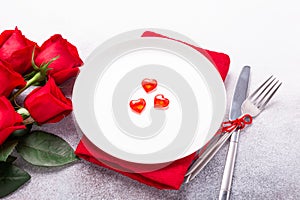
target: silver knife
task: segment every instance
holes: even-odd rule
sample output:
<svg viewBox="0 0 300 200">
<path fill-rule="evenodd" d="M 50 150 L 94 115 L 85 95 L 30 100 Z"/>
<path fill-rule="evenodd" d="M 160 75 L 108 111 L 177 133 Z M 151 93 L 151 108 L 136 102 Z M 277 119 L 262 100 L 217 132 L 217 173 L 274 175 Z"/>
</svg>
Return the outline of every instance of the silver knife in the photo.
<svg viewBox="0 0 300 200">
<path fill-rule="evenodd" d="M 231 187 L 234 168 L 236 158 L 239 139 L 240 130 L 238 129 L 231 135 L 229 147 L 227 155 L 226 162 L 223 175 L 221 187 L 219 196 L 219 200 L 227 200 L 229 199 Z M 229 119 L 233 120 L 241 116 L 241 106 L 244 101 L 248 95 L 248 88 L 250 76 L 250 67 L 248 66 L 243 67 L 243 68 L 237 81 L 231 105 Z"/>
<path fill-rule="evenodd" d="M 185 181 L 186 183 L 190 181 L 196 177 L 197 175 L 208 163 L 215 155 L 225 143 L 229 138 L 233 132 L 229 132 L 231 133 L 224 133 L 219 139 L 216 144 L 214 144 L 201 155 L 190 167 L 187 172 L 185 176 Z M 250 67 L 247 66 L 247 67 L 244 67 L 247 72 L 247 68 L 249 69 L 249 75 L 250 73 Z"/>
</svg>

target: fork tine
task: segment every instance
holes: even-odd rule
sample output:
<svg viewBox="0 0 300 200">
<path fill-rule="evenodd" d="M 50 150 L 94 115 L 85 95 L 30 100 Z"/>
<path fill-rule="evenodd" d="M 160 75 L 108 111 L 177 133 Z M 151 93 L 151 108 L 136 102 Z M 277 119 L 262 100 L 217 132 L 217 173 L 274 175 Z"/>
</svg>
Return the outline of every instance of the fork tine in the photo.
<svg viewBox="0 0 300 200">
<path fill-rule="evenodd" d="M 263 104 L 261 107 L 263 109 L 267 104 L 273 96 L 277 91 L 282 84 L 282 81 L 275 89 L 268 98 Z"/>
<path fill-rule="evenodd" d="M 269 87 L 274 81 L 276 78 L 274 77 L 264 88 L 263 90 L 262 88 L 262 90 L 258 95 L 253 101 L 254 102 L 258 102 L 257 101 L 260 97 Z M 256 104 L 258 103 L 254 103 Z"/>
<path fill-rule="evenodd" d="M 273 76 L 274 75 L 271 76 L 260 86 L 248 97 L 250 99 L 254 97 L 254 94 L 255 96 L 257 92 L 270 80 Z"/>
<path fill-rule="evenodd" d="M 260 97 L 260 100 L 256 103 L 257 107 L 259 107 L 260 108 L 264 100 L 268 94 L 269 94 L 279 81 L 278 79 L 273 85 L 272 85 L 271 84 L 275 79 L 275 77 L 272 82 L 269 84 L 268 85 L 261 94 L 268 88 L 269 89 L 264 95 L 261 99 Z M 268 87 L 271 86 L 270 85 L 272 86 L 270 87 L 270 88 Z"/>
</svg>

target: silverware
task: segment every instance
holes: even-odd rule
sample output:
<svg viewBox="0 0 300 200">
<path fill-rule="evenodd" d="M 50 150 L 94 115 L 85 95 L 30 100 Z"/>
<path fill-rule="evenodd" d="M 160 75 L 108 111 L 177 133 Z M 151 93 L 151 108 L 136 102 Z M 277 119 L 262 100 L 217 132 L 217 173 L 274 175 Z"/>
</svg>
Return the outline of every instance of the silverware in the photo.
<svg viewBox="0 0 300 200">
<path fill-rule="evenodd" d="M 248 88 L 248 84 L 250 73 L 250 68 L 249 66 L 245 66 L 242 70 L 239 77 L 236 87 L 234 95 L 230 112 L 230 119 L 234 119 L 238 118 L 241 114 L 241 106 L 244 100 L 246 99 L 247 95 Z M 207 151 L 207 153 L 198 158 L 189 169 L 187 173 L 186 172 L 187 179 L 186 177 L 186 182 L 188 182 L 194 178 L 206 165 L 225 143 L 232 133 L 225 133 L 219 140 L 216 144 L 215 147 L 213 147 Z"/>
<path fill-rule="evenodd" d="M 281 85 L 278 80 L 274 83 L 276 79 L 271 76 L 246 99 L 243 103 L 241 107 L 242 114 L 250 114 L 253 118 L 260 114 L 265 107 Z M 238 130 L 235 136 L 233 134 L 232 136 L 224 170 L 220 193 L 219 196 L 219 200 L 227 200 L 229 199 L 232 180 L 235 161 L 240 130 Z"/>
<path fill-rule="evenodd" d="M 221 190 L 220 194 L 219 199 L 225 199 L 229 198 L 229 192 L 231 184 L 231 178 L 233 174 L 234 165 L 235 163 L 238 144 L 239 139 L 240 129 L 234 131 L 232 135 L 231 135 L 227 157 L 223 175 Z M 242 70 L 238 79 L 232 100 L 232 102 L 229 115 L 229 120 L 233 120 L 236 119 L 242 115 L 241 108 L 242 104 L 245 100 L 248 94 L 248 88 L 250 76 L 250 67 L 246 66 L 242 69 Z"/>
<path fill-rule="evenodd" d="M 195 161 L 191 166 L 185 176 L 185 182 L 187 183 L 195 177 L 206 165 L 219 150 L 224 144 L 231 135 L 234 132 L 229 132 L 231 133 L 223 133 L 216 144 L 215 144 Z M 278 89 L 281 85 L 281 82 L 278 86 L 277 82 L 276 83 L 277 87 L 274 90 L 269 96 L 266 95 L 261 99 L 265 101 L 260 102 L 261 105 L 257 105 L 261 108 L 262 105 L 265 106 L 273 96 Z M 250 110 L 249 114 L 253 113 L 253 116 L 256 116 L 259 109 L 252 108 L 246 108 Z M 257 94 L 259 90 L 261 90 L 265 85 L 272 77 L 272 75 L 263 85 L 256 90 L 253 94 Z M 251 95 L 247 100 L 255 100 L 251 98 L 256 98 L 255 95 Z M 249 103 L 249 102 L 242 107 L 248 107 Z M 247 113 L 245 110 L 242 112 Z M 271 92 L 269 90 L 268 94 Z"/>
</svg>

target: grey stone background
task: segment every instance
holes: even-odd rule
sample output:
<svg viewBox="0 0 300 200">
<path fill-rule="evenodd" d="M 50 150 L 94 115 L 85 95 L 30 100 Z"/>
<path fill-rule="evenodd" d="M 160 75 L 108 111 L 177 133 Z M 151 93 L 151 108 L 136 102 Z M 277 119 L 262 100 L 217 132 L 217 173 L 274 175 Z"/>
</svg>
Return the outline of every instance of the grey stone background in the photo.
<svg viewBox="0 0 300 200">
<path fill-rule="evenodd" d="M 269 199 L 296 200 L 300 199 L 300 88 L 299 80 L 300 75 L 300 47 L 299 43 L 300 27 L 299 1 L 295 0 L 277 1 L 271 0 L 233 1 L 206 1 L 192 0 L 188 1 L 160 0 L 153 0 L 145 2 L 138 0 L 116 1 L 64 1 L 58 0 L 44 1 L 30 0 L 24 1 L 18 0 L 2 1 L 0 16 L 1 23 L 0 27 L 1 31 L 18 26 L 28 38 L 35 41 L 40 45 L 53 34 L 60 33 L 78 48 L 81 57 L 84 61 L 98 45 L 117 34 L 134 29 L 153 27 L 173 30 L 188 36 L 203 48 L 226 53 L 231 57 L 231 67 L 225 83 L 229 107 L 236 78 L 243 65 L 250 65 L 252 68 L 251 91 L 272 73 L 283 81 L 283 85 L 263 113 L 255 119 L 254 123 L 241 133 L 240 144 L 235 169 L 231 196 L 233 200 L 255 199 L 260 200 Z M 31 166 L 19 158 L 15 163 L 33 175 L 31 181 L 16 192 L 5 198 L 10 200 L 45 199 L 146 199 L 217 199 L 223 171 L 225 157 L 228 146 L 225 146 L 192 182 L 183 186 L 179 191 L 162 191 L 144 185 L 116 173 L 83 161 L 65 167 L 55 168 L 44 168 Z M 40 128 L 56 134 L 64 138 L 75 148 L 80 139 L 77 133 L 71 116 L 54 125 L 46 125 Z M 71 94 L 71 81 L 63 86 L 64 92 Z"/>
</svg>

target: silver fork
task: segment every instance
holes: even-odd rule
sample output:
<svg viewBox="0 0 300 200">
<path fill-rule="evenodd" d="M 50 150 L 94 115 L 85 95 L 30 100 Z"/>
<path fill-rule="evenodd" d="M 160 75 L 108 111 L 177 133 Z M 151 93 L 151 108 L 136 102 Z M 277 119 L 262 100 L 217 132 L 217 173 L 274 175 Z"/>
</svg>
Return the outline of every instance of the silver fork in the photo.
<svg viewBox="0 0 300 200">
<path fill-rule="evenodd" d="M 251 115 L 253 119 L 254 118 L 261 113 L 271 99 L 277 91 L 282 84 L 282 82 L 279 83 L 279 80 L 275 81 L 277 79 L 271 76 L 260 86 L 251 94 L 249 96 L 243 103 L 241 109 L 242 111 L 242 115 L 247 114 Z M 224 133 L 220 138 L 217 143 L 195 161 L 197 164 L 192 166 L 188 171 L 185 176 L 186 177 L 185 181 L 186 183 L 190 181 L 195 178 L 197 174 L 201 171 L 214 156 L 226 142 L 233 132 L 234 130 L 229 133 Z M 225 181 L 226 184 L 222 184 L 222 188 L 226 188 L 230 187 L 231 183 L 230 177 L 228 177 L 228 181 Z"/>
<path fill-rule="evenodd" d="M 253 117 L 255 117 L 260 114 L 262 110 L 263 110 L 270 100 L 271 99 L 282 84 L 282 82 L 280 82 L 280 84 L 278 79 L 275 83 L 273 82 L 277 79 L 275 77 L 271 76 L 246 99 L 243 103 L 241 107 L 242 113 L 245 114 L 249 114 Z M 264 95 L 263 96 L 263 97 L 260 96 Z"/>
</svg>

